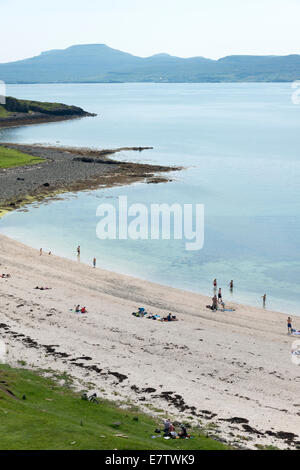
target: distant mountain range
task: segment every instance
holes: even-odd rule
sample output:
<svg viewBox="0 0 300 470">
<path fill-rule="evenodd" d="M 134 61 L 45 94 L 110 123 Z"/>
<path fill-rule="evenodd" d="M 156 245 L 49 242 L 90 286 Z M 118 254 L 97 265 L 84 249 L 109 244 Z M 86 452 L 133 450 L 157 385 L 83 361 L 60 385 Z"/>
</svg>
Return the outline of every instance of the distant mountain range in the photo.
<svg viewBox="0 0 300 470">
<path fill-rule="evenodd" d="M 287 82 L 300 79 L 300 55 L 276 56 L 230 56 L 217 60 L 208 59 L 201 57 L 181 58 L 164 54 L 159 54 L 146 58 L 138 57 L 109 47 L 103 44 L 81 45 L 73 46 L 63 50 L 53 50 L 45 52 L 36 57 L 0 65 L 0 79 L 8 83 L 78 83 L 82 82 L 95 83 L 150 82 L 165 82 L 170 83 L 183 82 Z"/>
</svg>

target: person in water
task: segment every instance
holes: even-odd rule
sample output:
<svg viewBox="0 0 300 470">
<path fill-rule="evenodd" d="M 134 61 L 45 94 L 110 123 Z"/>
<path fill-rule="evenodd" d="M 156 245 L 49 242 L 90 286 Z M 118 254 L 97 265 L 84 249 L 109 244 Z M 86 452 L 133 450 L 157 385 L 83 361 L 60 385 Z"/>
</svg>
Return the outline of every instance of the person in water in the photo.
<svg viewBox="0 0 300 470">
<path fill-rule="evenodd" d="M 220 304 L 222 301 L 222 290 L 220 287 L 218 295 L 218 300 Z"/>
<path fill-rule="evenodd" d="M 217 279 L 214 279 L 213 283 L 214 289 L 215 291 L 217 288 Z"/>
<path fill-rule="evenodd" d="M 287 322 L 288 330 L 288 334 L 291 335 L 293 333 L 292 322 L 291 316 L 290 318 L 289 316 Z"/>
<path fill-rule="evenodd" d="M 78 258 L 80 256 L 81 252 L 81 248 L 79 245 L 77 248 L 77 252 Z"/>
<path fill-rule="evenodd" d="M 266 304 L 267 296 L 265 293 L 262 297 L 263 301 L 263 305 L 265 308 Z"/>
<path fill-rule="evenodd" d="M 231 291 L 233 291 L 234 287 L 234 282 L 232 279 L 229 285 Z"/>
</svg>

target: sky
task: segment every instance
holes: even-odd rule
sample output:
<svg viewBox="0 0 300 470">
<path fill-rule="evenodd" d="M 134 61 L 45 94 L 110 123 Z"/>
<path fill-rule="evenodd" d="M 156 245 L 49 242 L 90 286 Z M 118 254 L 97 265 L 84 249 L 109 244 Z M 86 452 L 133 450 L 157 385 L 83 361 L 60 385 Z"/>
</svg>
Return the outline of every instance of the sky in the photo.
<svg viewBox="0 0 300 470">
<path fill-rule="evenodd" d="M 77 44 L 103 43 L 120 50 L 144 57 L 163 52 L 182 57 L 202 56 L 214 59 L 234 54 L 248 54 L 265 55 L 270 54 L 283 55 L 300 52 L 300 0 L 41 0 L 0 0 L 0 16 L 1 20 L 0 35 L 0 62 L 8 62 L 38 55 L 43 51 L 54 49 L 61 49 Z"/>
</svg>

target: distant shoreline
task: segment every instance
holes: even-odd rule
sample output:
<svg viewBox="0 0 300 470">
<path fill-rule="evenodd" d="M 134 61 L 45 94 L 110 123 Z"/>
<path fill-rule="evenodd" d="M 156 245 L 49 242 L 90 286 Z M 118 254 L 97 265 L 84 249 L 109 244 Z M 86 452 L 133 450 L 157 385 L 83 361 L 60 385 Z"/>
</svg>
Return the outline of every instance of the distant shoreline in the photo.
<svg viewBox="0 0 300 470">
<path fill-rule="evenodd" d="M 0 118 L 0 128 L 6 128 L 23 126 L 28 125 L 40 124 L 70 120 L 94 116 L 93 114 L 87 113 L 80 115 L 66 115 L 62 116 L 54 115 L 45 115 L 41 113 L 34 113 L 29 116 L 24 114 L 17 115 L 13 115 L 9 117 L 5 118 Z"/>
</svg>

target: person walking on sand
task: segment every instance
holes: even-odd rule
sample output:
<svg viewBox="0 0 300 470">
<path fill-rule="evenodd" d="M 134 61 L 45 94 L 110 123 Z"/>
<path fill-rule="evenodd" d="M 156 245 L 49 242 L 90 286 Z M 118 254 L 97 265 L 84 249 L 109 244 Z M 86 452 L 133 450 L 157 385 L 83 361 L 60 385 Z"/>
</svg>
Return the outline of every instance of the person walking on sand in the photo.
<svg viewBox="0 0 300 470">
<path fill-rule="evenodd" d="M 40 248 L 40 255 L 41 257 L 43 253 L 43 249 L 41 248 Z"/>
<path fill-rule="evenodd" d="M 93 267 L 96 268 L 96 263 L 97 261 L 95 257 L 94 256 L 93 263 Z"/>
<path fill-rule="evenodd" d="M 291 335 L 293 333 L 292 322 L 292 318 L 290 317 L 289 316 L 287 321 L 288 331 L 288 335 Z"/>
</svg>

